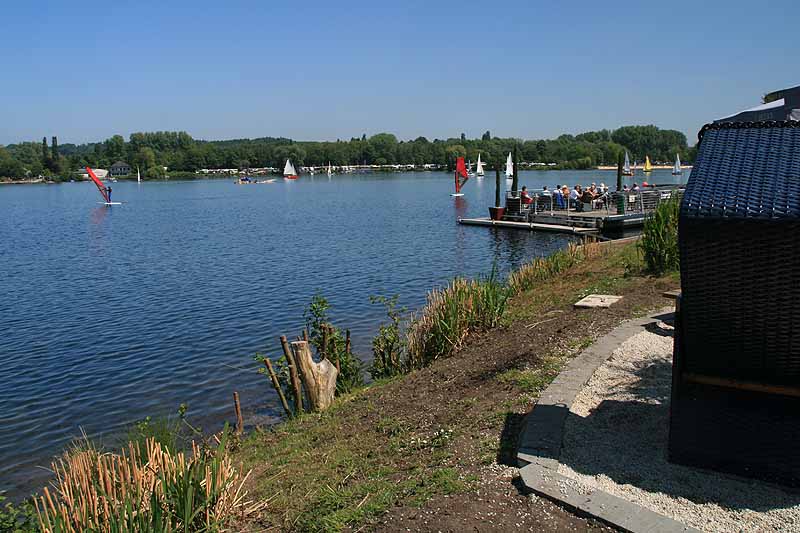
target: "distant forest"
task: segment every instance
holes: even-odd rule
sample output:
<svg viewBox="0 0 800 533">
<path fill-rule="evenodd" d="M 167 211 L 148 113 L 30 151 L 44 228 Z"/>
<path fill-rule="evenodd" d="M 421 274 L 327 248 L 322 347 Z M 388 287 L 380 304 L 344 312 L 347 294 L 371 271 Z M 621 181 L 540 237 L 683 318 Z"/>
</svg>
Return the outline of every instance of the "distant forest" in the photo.
<svg viewBox="0 0 800 533">
<path fill-rule="evenodd" d="M 386 133 L 334 141 L 295 141 L 285 138 L 267 138 L 208 141 L 193 139 L 187 132 L 166 132 L 132 133 L 127 141 L 119 134 L 102 142 L 82 144 L 59 144 L 56 137 L 40 142 L 26 142 L 0 147 L 0 177 L 15 179 L 43 176 L 59 179 L 72 179 L 82 167 L 107 168 L 119 160 L 140 168 L 143 176 L 154 178 L 163 177 L 166 167 L 169 173 L 193 173 L 201 169 L 274 167 L 281 168 L 288 157 L 298 166 L 350 165 L 367 164 L 435 164 L 451 166 L 457 156 L 463 156 L 475 162 L 480 152 L 488 168 L 502 164 L 508 152 L 517 147 L 520 161 L 554 164 L 559 168 L 586 169 L 601 165 L 615 165 L 620 153 L 627 150 L 632 160 L 643 161 L 646 154 L 653 161 L 672 162 L 677 152 L 683 161 L 693 162 L 695 149 L 688 147 L 685 134 L 674 130 L 663 130 L 649 124 L 645 126 L 627 126 L 614 130 L 603 130 L 572 135 L 565 134 L 551 140 L 528 140 L 494 137 L 487 131 L 478 139 L 469 139 L 463 134 L 458 138 L 428 140 L 425 136 L 402 142 L 394 134 Z"/>
</svg>

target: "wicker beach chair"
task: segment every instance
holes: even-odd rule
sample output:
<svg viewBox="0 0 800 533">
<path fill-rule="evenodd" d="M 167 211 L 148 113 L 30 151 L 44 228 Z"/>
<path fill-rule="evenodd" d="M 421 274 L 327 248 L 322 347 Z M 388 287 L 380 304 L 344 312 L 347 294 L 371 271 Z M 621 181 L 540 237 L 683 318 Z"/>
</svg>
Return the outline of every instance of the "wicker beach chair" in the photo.
<svg viewBox="0 0 800 533">
<path fill-rule="evenodd" d="M 697 158 L 681 204 L 679 230 L 682 295 L 679 301 L 676 325 L 669 441 L 669 460 L 799 486 L 800 481 L 800 243 L 800 122 L 768 122 L 764 123 L 720 123 L 703 127 Z"/>
</svg>

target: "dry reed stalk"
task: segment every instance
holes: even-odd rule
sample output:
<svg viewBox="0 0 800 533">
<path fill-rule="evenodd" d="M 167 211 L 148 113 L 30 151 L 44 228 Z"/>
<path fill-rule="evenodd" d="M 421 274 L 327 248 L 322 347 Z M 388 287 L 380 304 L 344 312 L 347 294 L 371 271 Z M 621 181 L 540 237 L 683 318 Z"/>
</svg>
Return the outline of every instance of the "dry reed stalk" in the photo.
<svg viewBox="0 0 800 533">
<path fill-rule="evenodd" d="M 145 515 L 150 512 L 151 501 L 160 506 L 166 520 L 169 510 L 166 499 L 168 491 L 198 467 L 204 468 L 201 474 L 206 498 L 204 514 L 206 525 L 220 524 L 250 502 L 243 502 L 242 486 L 247 477 L 232 466 L 230 458 L 223 450 L 213 451 L 202 449 L 193 441 L 190 457 L 181 452 L 174 454 L 153 439 L 147 439 L 146 444 L 146 457 L 141 457 L 135 445 L 129 442 L 127 453 L 123 450 L 120 454 L 102 454 L 92 449 L 72 452 L 53 462 L 52 468 L 55 475 L 52 492 L 46 486 L 41 497 L 36 498 L 34 502 L 41 530 L 46 533 L 54 532 L 75 533 L 88 530 L 103 532 L 115 529 L 137 516 L 128 516 L 127 505 L 133 510 L 134 515 Z M 179 517 L 173 516 L 171 523 L 165 524 L 166 530 L 181 527 Z M 222 454 L 215 458 L 214 453 Z"/>
</svg>

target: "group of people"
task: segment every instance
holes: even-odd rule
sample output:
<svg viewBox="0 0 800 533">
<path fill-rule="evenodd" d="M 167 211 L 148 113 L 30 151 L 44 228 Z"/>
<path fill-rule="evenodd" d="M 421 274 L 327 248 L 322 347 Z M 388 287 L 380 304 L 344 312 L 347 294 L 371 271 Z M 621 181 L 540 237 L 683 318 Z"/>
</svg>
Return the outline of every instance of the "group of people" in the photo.
<svg viewBox="0 0 800 533">
<path fill-rule="evenodd" d="M 608 191 L 608 187 L 603 183 L 597 184 L 593 182 L 590 186 L 584 188 L 582 185 L 576 185 L 570 190 L 567 185 L 557 185 L 551 192 L 546 185 L 538 195 L 552 198 L 553 207 L 562 209 L 568 207 L 579 208 L 585 204 L 590 204 L 594 207 L 602 206 L 606 200 Z M 527 187 L 523 186 L 520 194 L 523 204 L 531 204 L 534 200 L 527 191 Z"/>
</svg>

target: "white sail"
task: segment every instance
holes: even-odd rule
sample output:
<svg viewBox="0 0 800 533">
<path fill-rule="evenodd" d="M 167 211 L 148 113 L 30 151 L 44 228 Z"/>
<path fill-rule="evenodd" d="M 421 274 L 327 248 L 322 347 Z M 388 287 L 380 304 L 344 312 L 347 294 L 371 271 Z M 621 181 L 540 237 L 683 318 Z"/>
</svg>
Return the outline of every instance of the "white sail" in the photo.
<svg viewBox="0 0 800 533">
<path fill-rule="evenodd" d="M 479 151 L 478 159 L 476 165 L 476 175 L 479 176 L 484 176 L 484 171 L 483 164 L 481 160 L 481 155 Z"/>
<path fill-rule="evenodd" d="M 625 155 L 623 168 L 623 172 L 627 174 L 630 173 L 631 169 L 628 152 L 626 150 Z"/>
<path fill-rule="evenodd" d="M 672 174 L 682 174 L 681 166 L 680 157 L 679 159 L 679 154 L 676 154 L 676 159 Z"/>
<path fill-rule="evenodd" d="M 514 167 L 514 165 L 511 152 L 509 152 L 506 163 L 506 167 L 505 172 L 506 175 L 509 179 L 513 177 Z"/>
<path fill-rule="evenodd" d="M 141 178 L 140 174 L 139 167 L 137 167 L 137 182 L 141 183 Z"/>
<path fill-rule="evenodd" d="M 285 175 L 283 176 L 291 176 L 296 175 L 296 171 L 293 165 L 290 160 L 291 159 L 287 159 L 283 174 Z"/>
<path fill-rule="evenodd" d="M 327 175 L 330 177 L 332 174 L 332 170 L 330 162 L 329 163 L 327 169 Z"/>
</svg>

